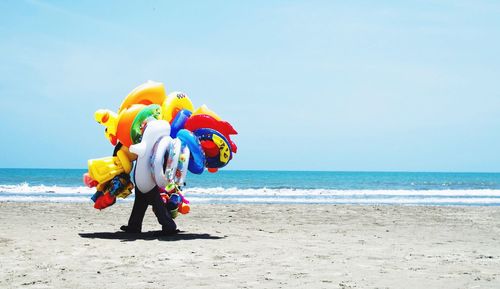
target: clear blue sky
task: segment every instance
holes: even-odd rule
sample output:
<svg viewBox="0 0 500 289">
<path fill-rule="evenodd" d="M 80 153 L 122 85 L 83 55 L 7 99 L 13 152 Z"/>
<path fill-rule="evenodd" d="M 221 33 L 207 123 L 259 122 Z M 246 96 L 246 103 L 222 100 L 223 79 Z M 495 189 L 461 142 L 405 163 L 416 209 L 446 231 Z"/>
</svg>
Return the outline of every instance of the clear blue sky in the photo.
<svg viewBox="0 0 500 289">
<path fill-rule="evenodd" d="M 0 167 L 32 167 L 85 168 L 87 159 L 109 155 L 113 149 L 103 135 L 103 128 L 93 121 L 93 112 L 100 108 L 117 109 L 124 96 L 136 86 L 149 79 L 164 82 L 168 91 L 181 90 L 189 94 L 196 106 L 206 103 L 234 125 L 240 133 L 235 139 L 240 149 L 229 169 L 458 171 L 500 171 L 500 3 L 492 1 L 175 1 L 49 1 L 13 1 L 0 1 L 0 117 L 2 137 L 0 144 Z"/>
</svg>

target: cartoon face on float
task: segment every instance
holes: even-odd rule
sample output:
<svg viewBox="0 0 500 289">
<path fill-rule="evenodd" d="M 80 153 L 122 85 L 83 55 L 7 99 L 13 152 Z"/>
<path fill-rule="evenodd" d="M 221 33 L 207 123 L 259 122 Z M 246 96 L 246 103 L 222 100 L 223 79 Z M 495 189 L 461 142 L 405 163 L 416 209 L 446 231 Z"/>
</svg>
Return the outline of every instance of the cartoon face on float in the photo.
<svg viewBox="0 0 500 289">
<path fill-rule="evenodd" d="M 100 124 L 104 126 L 105 126 L 105 136 L 108 138 L 112 145 L 116 145 L 117 144 L 117 140 L 116 133 L 118 122 L 118 115 L 110 110 L 101 109 L 97 111 L 96 111 L 94 115 L 95 120 Z"/>
<path fill-rule="evenodd" d="M 163 115 L 163 119 L 171 123 L 176 116 L 179 111 L 184 110 L 191 112 L 195 109 L 189 97 L 185 93 L 176 91 L 169 94 L 162 106 Z"/>
<path fill-rule="evenodd" d="M 230 145 L 226 138 L 220 133 L 215 130 L 207 128 L 202 128 L 194 131 L 193 134 L 201 141 L 209 141 L 213 142 L 218 149 L 218 153 L 214 156 L 206 156 L 206 168 L 221 168 L 225 166 L 229 162 L 232 157 L 232 154 Z"/>
</svg>

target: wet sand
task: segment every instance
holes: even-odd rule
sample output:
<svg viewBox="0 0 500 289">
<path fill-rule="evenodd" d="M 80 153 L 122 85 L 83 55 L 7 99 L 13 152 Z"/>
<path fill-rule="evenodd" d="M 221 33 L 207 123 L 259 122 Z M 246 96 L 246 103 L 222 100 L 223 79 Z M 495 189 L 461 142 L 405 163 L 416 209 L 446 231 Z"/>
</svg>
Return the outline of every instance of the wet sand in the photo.
<svg viewBox="0 0 500 289">
<path fill-rule="evenodd" d="M 172 237 L 155 237 L 152 233 L 130 234 L 118 232 L 120 226 L 126 223 L 131 210 L 132 203 L 121 203 L 102 211 L 93 210 L 91 204 L 35 203 L 0 203 L 0 288 L 259 288 L 500 288 L 500 207 L 361 206 L 333 205 L 194 205 L 190 214 L 175 219 L 183 233 Z M 152 212 L 148 210 L 142 231 L 151 231 L 160 229 Z"/>
</svg>

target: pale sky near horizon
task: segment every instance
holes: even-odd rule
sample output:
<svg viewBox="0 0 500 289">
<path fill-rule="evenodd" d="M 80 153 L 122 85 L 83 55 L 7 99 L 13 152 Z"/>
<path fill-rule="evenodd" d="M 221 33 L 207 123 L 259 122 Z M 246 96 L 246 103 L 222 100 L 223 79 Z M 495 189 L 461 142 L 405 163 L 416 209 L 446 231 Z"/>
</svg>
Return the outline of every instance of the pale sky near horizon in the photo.
<svg viewBox="0 0 500 289">
<path fill-rule="evenodd" d="M 500 172 L 500 3 L 492 1 L 179 1 L 175 3 L 159 1 L 1 1 L 0 6 L 0 121 L 3 125 L 2 132 L 0 167 L 85 168 L 87 159 L 110 155 L 113 148 L 104 137 L 103 128 L 94 121 L 93 112 L 100 108 L 117 109 L 125 95 L 136 86 L 150 79 L 165 83 L 167 91 L 180 90 L 186 92 L 197 106 L 205 103 L 233 125 L 240 133 L 234 139 L 240 149 L 227 169 L 339 170 L 386 171 L 481 171 Z"/>
</svg>

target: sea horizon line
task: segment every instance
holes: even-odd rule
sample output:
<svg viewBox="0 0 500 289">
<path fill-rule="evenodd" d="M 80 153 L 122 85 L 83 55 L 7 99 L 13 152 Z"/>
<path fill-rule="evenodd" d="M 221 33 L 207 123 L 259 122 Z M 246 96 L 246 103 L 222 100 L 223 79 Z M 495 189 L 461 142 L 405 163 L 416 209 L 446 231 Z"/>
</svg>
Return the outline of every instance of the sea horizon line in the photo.
<svg viewBox="0 0 500 289">
<path fill-rule="evenodd" d="M 416 171 L 408 170 L 320 170 L 316 169 L 308 170 L 282 169 L 225 169 L 218 171 L 235 172 L 306 172 L 329 173 L 417 173 L 415 174 L 424 173 L 449 174 L 500 174 L 500 171 L 463 171 L 459 170 L 453 171 L 447 171 L 431 170 L 427 171 L 423 170 L 414 170 Z M 88 168 L 79 168 L 45 167 L 0 167 L 0 170 L 80 170 L 84 171 Z"/>
</svg>

